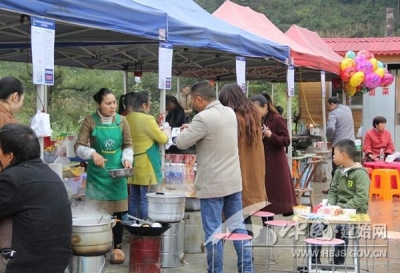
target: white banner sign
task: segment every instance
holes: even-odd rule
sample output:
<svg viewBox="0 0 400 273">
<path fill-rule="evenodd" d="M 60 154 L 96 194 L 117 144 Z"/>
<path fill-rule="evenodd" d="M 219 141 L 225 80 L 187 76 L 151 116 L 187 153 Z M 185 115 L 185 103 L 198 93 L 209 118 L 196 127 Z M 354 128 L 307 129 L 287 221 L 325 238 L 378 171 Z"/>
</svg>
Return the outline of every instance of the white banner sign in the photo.
<svg viewBox="0 0 400 273">
<path fill-rule="evenodd" d="M 33 83 L 43 85 L 54 85 L 54 54 L 55 32 L 55 21 L 37 17 L 31 16 L 31 39 L 32 55 L 33 77 Z"/>
<path fill-rule="evenodd" d="M 241 88 L 244 94 L 246 91 L 246 61 L 245 57 L 237 56 L 236 59 L 236 73 L 237 83 Z"/>
<path fill-rule="evenodd" d="M 158 73 L 159 75 L 159 79 L 158 88 L 161 89 L 166 89 L 170 90 L 171 89 L 172 81 L 172 66 L 173 52 L 173 48 L 172 44 L 161 42 L 159 46 L 159 56 L 158 60 L 159 60 L 158 66 L 159 64 L 159 69 Z"/>
<path fill-rule="evenodd" d="M 290 65 L 288 66 L 287 77 L 287 82 L 288 92 L 288 96 L 294 96 L 295 94 L 294 76 L 294 66 Z"/>
</svg>

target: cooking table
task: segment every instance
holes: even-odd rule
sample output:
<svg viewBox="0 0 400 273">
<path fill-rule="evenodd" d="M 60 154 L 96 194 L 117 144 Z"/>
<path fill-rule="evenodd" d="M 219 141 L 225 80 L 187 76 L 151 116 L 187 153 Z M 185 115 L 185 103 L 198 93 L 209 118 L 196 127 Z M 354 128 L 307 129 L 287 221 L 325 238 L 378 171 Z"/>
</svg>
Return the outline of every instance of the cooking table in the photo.
<svg viewBox="0 0 400 273">
<path fill-rule="evenodd" d="M 301 217 L 295 216 L 293 217 L 293 221 L 297 222 L 301 224 L 312 224 L 320 222 L 326 224 L 331 224 L 335 225 L 339 224 L 346 225 L 350 224 L 351 225 L 371 225 L 371 220 L 369 214 L 357 214 L 351 217 L 343 215 L 335 216 L 327 216 L 326 219 L 317 220 L 305 219 Z M 360 265 L 360 259 L 359 255 L 353 255 L 354 266 L 349 266 L 346 267 L 347 271 L 346 272 L 356 273 L 360 273 L 361 270 Z M 359 251 L 359 236 L 353 236 L 356 238 L 349 238 L 353 240 L 353 252 L 357 254 Z M 318 268 L 318 272 L 332 272 L 330 271 L 325 271 Z M 307 271 L 310 272 L 317 272 L 316 269 Z M 354 267 L 354 271 L 348 271 L 349 268 L 353 269 Z M 340 266 L 336 266 L 337 269 L 341 268 Z M 309 232 L 309 227 L 305 229 Z M 327 264 L 326 266 L 332 266 Z"/>
</svg>

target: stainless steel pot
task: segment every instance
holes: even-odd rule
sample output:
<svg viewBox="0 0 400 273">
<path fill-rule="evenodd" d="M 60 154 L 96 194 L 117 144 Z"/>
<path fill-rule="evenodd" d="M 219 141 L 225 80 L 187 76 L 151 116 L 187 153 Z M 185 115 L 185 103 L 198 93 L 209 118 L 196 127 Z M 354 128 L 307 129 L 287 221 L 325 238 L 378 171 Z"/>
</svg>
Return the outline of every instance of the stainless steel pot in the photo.
<svg viewBox="0 0 400 273">
<path fill-rule="evenodd" d="M 133 168 L 126 169 L 122 168 L 123 169 L 116 169 L 110 170 L 106 169 L 108 172 L 110 177 L 115 178 L 120 178 L 129 177 L 133 176 Z"/>
<path fill-rule="evenodd" d="M 173 193 L 160 193 L 150 193 L 146 194 L 148 198 L 148 217 L 154 221 L 166 223 L 178 222 L 182 220 L 184 216 L 185 206 L 185 195 L 181 194 Z"/>
<path fill-rule="evenodd" d="M 112 219 L 108 216 L 101 219 L 97 215 L 96 217 L 76 218 L 73 219 L 72 232 L 72 250 L 74 255 L 83 256 L 98 256 L 103 255 L 109 251 L 112 247 L 112 243 L 113 239 L 112 230 L 116 223 L 114 219 Z"/>
</svg>

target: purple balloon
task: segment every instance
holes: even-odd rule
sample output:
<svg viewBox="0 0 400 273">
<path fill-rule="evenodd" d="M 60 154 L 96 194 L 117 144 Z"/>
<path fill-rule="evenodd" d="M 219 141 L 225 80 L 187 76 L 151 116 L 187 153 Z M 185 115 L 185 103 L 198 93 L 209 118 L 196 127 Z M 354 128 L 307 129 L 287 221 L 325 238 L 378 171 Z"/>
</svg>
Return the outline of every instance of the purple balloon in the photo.
<svg viewBox="0 0 400 273">
<path fill-rule="evenodd" d="M 370 74 L 366 74 L 364 83 L 367 88 L 374 88 L 378 87 L 381 83 L 381 77 L 376 73 L 368 73 Z"/>
<path fill-rule="evenodd" d="M 361 71 L 365 73 L 365 74 L 369 74 L 369 73 L 373 72 L 373 66 L 371 62 L 366 60 L 367 61 L 361 61 L 363 62 L 356 63 L 356 69 L 357 71 Z"/>
</svg>

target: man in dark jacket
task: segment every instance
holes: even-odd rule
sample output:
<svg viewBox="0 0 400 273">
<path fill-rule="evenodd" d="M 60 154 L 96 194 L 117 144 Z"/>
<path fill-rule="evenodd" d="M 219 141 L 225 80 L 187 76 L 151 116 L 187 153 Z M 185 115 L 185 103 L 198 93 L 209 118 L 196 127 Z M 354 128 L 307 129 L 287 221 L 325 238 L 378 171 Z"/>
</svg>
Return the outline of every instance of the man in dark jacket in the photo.
<svg viewBox="0 0 400 273">
<path fill-rule="evenodd" d="M 30 127 L 19 124 L 6 124 L 0 130 L 0 220 L 7 218 L 12 218 L 12 229 L 0 235 L 0 243 L 11 236 L 11 244 L 7 246 L 2 245 L 10 250 L 3 250 L 3 259 L 0 258 L 0 272 L 13 273 L 27 272 L 36 273 L 63 273 L 67 267 L 71 252 L 72 218 L 70 204 L 64 184 L 58 175 L 49 168 L 40 158 L 40 144 L 34 132 Z"/>
</svg>

